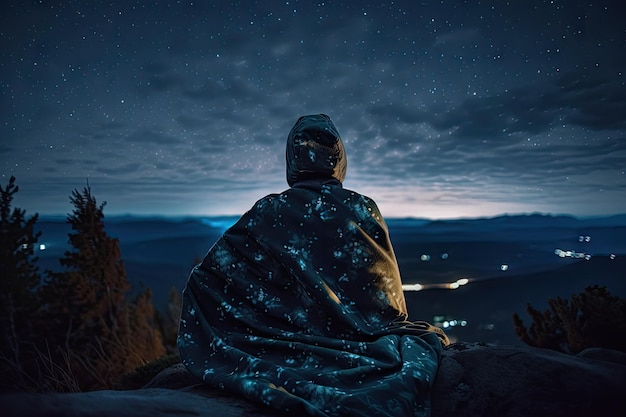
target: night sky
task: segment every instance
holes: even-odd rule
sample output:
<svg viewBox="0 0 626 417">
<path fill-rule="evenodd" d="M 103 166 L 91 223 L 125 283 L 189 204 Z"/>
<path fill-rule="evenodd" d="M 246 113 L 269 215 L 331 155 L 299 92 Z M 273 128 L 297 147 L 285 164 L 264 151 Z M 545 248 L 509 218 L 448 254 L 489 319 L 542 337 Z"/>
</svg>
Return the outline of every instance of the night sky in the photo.
<svg viewBox="0 0 626 417">
<path fill-rule="evenodd" d="M 287 133 L 300 114 L 326 113 L 333 119 L 345 143 L 349 170 L 344 186 L 374 198 L 385 217 L 474 217 L 535 212 L 584 216 L 626 213 L 626 6 L 623 1 L 397 1 L 393 2 L 337 1 L 313 2 L 297 1 L 6 1 L 0 5 L 0 174 L 3 187 L 14 174 L 20 189 L 14 204 L 32 214 L 64 214 L 70 212 L 69 194 L 89 183 L 98 202 L 106 201 L 105 214 L 208 215 L 241 214 L 264 195 L 286 189 L 284 151 Z"/>
</svg>

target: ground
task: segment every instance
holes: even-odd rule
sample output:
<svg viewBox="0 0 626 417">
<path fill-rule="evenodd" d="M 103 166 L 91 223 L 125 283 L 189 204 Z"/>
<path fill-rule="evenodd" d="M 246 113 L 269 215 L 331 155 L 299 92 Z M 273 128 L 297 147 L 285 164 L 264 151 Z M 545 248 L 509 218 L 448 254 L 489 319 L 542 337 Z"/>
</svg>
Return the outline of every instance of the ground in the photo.
<svg viewBox="0 0 626 417">
<path fill-rule="evenodd" d="M 602 349 L 589 349 L 576 356 L 568 355 L 549 350 L 515 346 L 502 346 L 460 342 L 450 346 L 445 350 L 432 393 L 432 417 L 467 417 L 482 416 L 515 417 L 530 416 L 539 417 L 615 415 L 626 415 L 626 404 L 622 392 L 626 384 L 626 353 Z M 35 417 L 54 416 L 121 416 L 138 417 L 205 416 L 235 417 L 252 416 L 277 416 L 275 412 L 257 406 L 237 397 L 196 384 L 180 363 L 164 370 L 141 389 L 122 391 L 100 391 L 72 394 L 0 394 L 0 401 L 5 417 L 31 416 Z"/>
</svg>

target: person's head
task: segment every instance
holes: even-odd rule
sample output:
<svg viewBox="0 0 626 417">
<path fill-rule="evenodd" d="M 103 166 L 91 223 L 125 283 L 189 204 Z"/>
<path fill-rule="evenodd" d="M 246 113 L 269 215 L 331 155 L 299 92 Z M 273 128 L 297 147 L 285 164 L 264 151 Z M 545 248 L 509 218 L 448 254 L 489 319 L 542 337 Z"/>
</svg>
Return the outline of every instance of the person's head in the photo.
<svg viewBox="0 0 626 417">
<path fill-rule="evenodd" d="M 299 118 L 289 133 L 287 141 L 286 153 L 287 169 L 287 182 L 291 186 L 298 182 L 308 180 L 326 180 L 335 179 L 343 183 L 346 174 L 347 164 L 344 147 L 338 131 L 329 117 L 323 113 L 316 115 L 307 115 Z"/>
</svg>

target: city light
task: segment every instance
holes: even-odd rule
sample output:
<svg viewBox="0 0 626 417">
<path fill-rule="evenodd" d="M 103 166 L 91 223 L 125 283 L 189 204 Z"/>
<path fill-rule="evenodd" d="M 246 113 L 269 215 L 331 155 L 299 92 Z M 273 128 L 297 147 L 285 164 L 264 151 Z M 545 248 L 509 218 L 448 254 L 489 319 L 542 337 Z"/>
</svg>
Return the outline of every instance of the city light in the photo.
<svg viewBox="0 0 626 417">
<path fill-rule="evenodd" d="M 430 289 L 450 289 L 454 290 L 460 288 L 458 287 L 466 285 L 471 281 L 467 278 L 461 278 L 454 282 L 450 283 L 443 283 L 421 284 L 418 283 L 414 284 L 403 284 L 402 287 L 403 291 L 418 291 Z"/>
<path fill-rule="evenodd" d="M 468 325 L 467 320 L 445 319 L 444 316 L 435 316 L 433 319 L 433 324 L 438 327 L 441 327 L 445 329 L 450 329 L 454 327 L 464 327 Z"/>
<path fill-rule="evenodd" d="M 564 258 L 568 257 L 569 258 L 591 260 L 591 255 L 583 252 L 578 252 L 571 250 L 562 250 L 558 248 L 553 252 L 559 257 Z"/>
<path fill-rule="evenodd" d="M 406 284 L 402 285 L 402 287 L 403 291 L 419 291 L 423 289 L 423 287 L 421 284 L 417 283 L 415 284 Z"/>
</svg>

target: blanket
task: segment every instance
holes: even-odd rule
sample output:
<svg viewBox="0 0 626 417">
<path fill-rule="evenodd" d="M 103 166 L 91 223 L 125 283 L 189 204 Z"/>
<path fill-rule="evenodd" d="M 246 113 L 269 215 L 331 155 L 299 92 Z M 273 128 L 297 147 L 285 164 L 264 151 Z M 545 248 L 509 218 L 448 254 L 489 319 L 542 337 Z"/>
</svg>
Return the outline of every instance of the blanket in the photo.
<svg viewBox="0 0 626 417">
<path fill-rule="evenodd" d="M 293 187 L 283 193 L 264 197 L 220 238 L 191 274 L 183 294 L 183 307 L 179 336 L 179 349 L 184 364 L 192 374 L 213 386 L 241 393 L 246 397 L 281 410 L 313 416 L 424 416 L 429 414 L 431 388 L 439 360 L 443 335 L 427 323 L 408 321 L 398 268 L 384 221 L 372 200 L 332 182 L 309 182 Z"/>
</svg>

